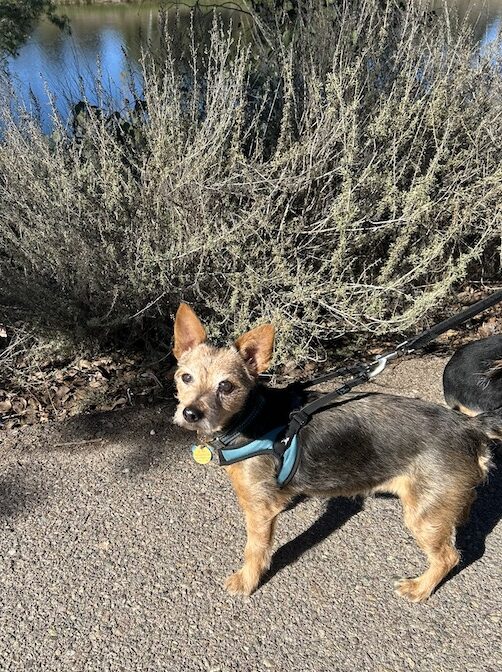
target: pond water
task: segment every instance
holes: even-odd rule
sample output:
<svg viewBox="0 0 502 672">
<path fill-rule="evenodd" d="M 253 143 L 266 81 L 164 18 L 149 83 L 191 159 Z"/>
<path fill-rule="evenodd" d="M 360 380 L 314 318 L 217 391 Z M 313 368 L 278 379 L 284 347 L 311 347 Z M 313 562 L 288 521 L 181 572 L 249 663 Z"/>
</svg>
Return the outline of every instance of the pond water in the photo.
<svg viewBox="0 0 502 672">
<path fill-rule="evenodd" d="M 119 108 L 131 97 L 131 80 L 138 86 L 141 80 L 139 63 L 142 51 L 151 46 L 154 50 L 159 44 L 160 37 L 159 18 L 159 3 L 142 2 L 138 3 L 85 4 L 60 7 L 58 13 L 66 15 L 69 19 L 70 31 L 62 31 L 46 19 L 41 20 L 28 40 L 21 48 L 17 56 L 8 59 L 7 67 L 16 91 L 21 94 L 24 104 L 33 110 L 35 100 L 46 131 L 50 123 L 49 91 L 56 109 L 64 115 L 68 109 L 68 100 L 78 101 L 85 97 L 94 104 L 99 104 L 99 94 L 112 99 L 114 107 Z M 190 10 L 185 6 L 178 12 L 170 11 L 169 22 L 180 35 L 188 35 L 190 31 Z M 227 25 L 233 24 L 236 31 L 239 27 L 242 15 L 234 11 L 222 9 L 218 11 Z M 210 30 L 213 17 L 212 10 L 200 10 L 198 24 L 206 33 Z M 102 79 L 104 92 L 95 92 L 96 79 Z"/>
<path fill-rule="evenodd" d="M 142 3 L 86 4 L 61 7 L 60 12 L 66 14 L 70 20 L 71 34 L 61 31 L 47 21 L 42 20 L 17 56 L 9 59 L 8 68 L 26 105 L 33 107 L 33 100 L 39 101 L 43 126 L 47 128 L 49 121 L 48 90 L 54 95 L 56 108 L 64 114 L 67 109 L 68 94 L 73 100 L 81 100 L 80 90 L 93 102 L 98 102 L 93 85 L 96 75 L 101 73 L 115 104 L 118 108 L 130 94 L 128 87 L 128 77 L 139 82 L 139 61 L 142 48 L 150 44 L 154 47 L 159 43 L 158 3 L 140 2 Z M 455 7 L 461 17 L 468 16 L 473 23 L 477 39 L 484 43 L 494 39 L 502 22 L 502 0 L 449 0 L 449 5 Z M 237 11 L 220 9 L 224 21 L 233 24 L 235 31 L 246 17 Z M 182 35 L 189 32 L 189 10 L 185 7 L 177 16 L 176 30 Z M 212 20 L 212 10 L 202 10 L 208 31 Z"/>
</svg>

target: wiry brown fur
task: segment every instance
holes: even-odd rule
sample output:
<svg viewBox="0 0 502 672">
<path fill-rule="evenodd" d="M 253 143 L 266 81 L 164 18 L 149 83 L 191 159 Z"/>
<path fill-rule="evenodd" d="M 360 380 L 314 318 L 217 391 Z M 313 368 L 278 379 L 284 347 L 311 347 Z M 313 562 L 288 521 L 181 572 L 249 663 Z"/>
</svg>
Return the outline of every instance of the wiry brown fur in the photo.
<svg viewBox="0 0 502 672">
<path fill-rule="evenodd" d="M 275 458 L 268 456 L 257 456 L 226 467 L 246 519 L 247 537 L 243 566 L 226 581 L 226 588 L 232 594 L 249 595 L 256 589 L 270 564 L 276 518 L 295 495 L 302 494 L 328 497 L 387 492 L 396 494 L 402 502 L 405 522 L 429 561 L 428 569 L 419 577 L 399 581 L 396 586 L 397 594 L 417 602 L 424 601 L 458 562 L 459 555 L 454 545 L 455 528 L 468 516 L 477 485 L 486 478 L 490 464 L 487 438 L 479 421 L 427 402 L 382 394 L 364 394 L 345 397 L 328 409 L 314 415 L 300 432 L 301 458 L 298 469 L 289 485 L 282 489 L 277 484 Z M 270 364 L 274 334 L 272 325 L 264 325 L 244 335 L 231 347 L 218 349 L 205 343 L 205 333 L 192 310 L 183 306 L 176 319 L 175 348 L 180 362 L 176 377 L 179 403 L 175 421 L 208 438 L 225 427 L 249 402 L 251 392 L 264 400 L 263 410 L 253 422 L 253 427 L 243 430 L 242 441 L 251 440 L 287 421 L 293 397 L 299 391 L 269 389 L 259 385 L 255 377 Z M 204 416 L 187 422 L 182 414 L 187 407 L 195 408 Z M 224 394 L 219 389 L 222 380 L 231 382 L 231 391 Z M 182 380 L 187 372 L 192 377 L 187 384 Z"/>
<path fill-rule="evenodd" d="M 235 348 L 222 349 L 203 343 L 194 349 L 182 354 L 179 359 L 175 379 L 179 403 L 175 416 L 175 422 L 181 426 L 192 428 L 183 418 L 182 413 L 184 408 L 194 406 L 205 414 L 197 429 L 200 435 L 209 435 L 221 430 L 236 413 L 242 408 L 249 392 L 254 385 L 254 381 L 248 371 L 241 357 Z M 230 381 L 234 387 L 231 395 L 218 395 L 216 391 L 219 383 L 224 380 Z M 193 376 L 193 381 L 188 384 L 183 383 L 182 376 L 187 373 Z"/>
</svg>

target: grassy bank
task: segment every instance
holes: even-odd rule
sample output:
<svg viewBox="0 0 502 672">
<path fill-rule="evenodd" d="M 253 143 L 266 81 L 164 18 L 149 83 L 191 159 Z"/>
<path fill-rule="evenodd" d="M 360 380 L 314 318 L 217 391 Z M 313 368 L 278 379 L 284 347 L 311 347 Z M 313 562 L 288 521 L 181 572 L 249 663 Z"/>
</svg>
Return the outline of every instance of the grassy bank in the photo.
<svg viewBox="0 0 502 672">
<path fill-rule="evenodd" d="M 41 131 L 36 118 L 3 105 L 0 152 L 0 300 L 7 316 L 10 310 L 76 337 L 106 338 L 150 329 L 157 339 L 170 339 L 170 317 L 180 300 L 190 301 L 207 321 L 213 336 L 229 337 L 264 319 L 274 320 L 279 330 L 277 362 L 320 357 L 324 345 L 342 334 L 381 334 L 414 330 L 424 317 L 441 311 L 457 285 L 467 279 L 488 280 L 500 274 L 502 178 L 501 52 L 481 53 L 463 31 L 452 33 L 446 20 L 434 19 L 410 6 L 404 12 L 374 0 L 349 3 L 340 10 L 306 10 L 292 34 L 264 59 L 233 41 L 215 25 L 208 52 L 179 53 L 166 35 L 163 54 L 144 63 L 144 104 L 120 117 L 84 109 L 77 135 L 70 133 L 65 120 L 55 119 L 56 131 L 49 139 Z"/>
</svg>

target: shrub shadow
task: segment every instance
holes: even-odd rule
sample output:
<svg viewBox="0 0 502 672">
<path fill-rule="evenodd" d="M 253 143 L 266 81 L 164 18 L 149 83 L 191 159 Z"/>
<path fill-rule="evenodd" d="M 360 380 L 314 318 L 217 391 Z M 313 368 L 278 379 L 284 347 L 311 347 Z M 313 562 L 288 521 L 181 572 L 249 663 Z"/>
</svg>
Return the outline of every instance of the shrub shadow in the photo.
<svg viewBox="0 0 502 672">
<path fill-rule="evenodd" d="M 109 444 L 119 444 L 124 450 L 119 459 L 118 469 L 133 474 L 141 474 L 164 463 L 168 459 L 182 459 L 187 453 L 187 449 L 194 438 L 189 433 L 173 425 L 174 402 L 164 403 L 147 406 L 132 407 L 119 410 L 79 415 L 64 422 L 61 426 L 56 428 L 57 436 L 52 442 L 52 450 L 75 454 L 106 450 Z"/>
<path fill-rule="evenodd" d="M 10 468 L 0 476 L 0 518 L 8 519 L 17 517 L 30 510 L 47 499 L 47 490 L 39 484 L 32 480 L 27 476 L 26 469 L 16 468 Z"/>
<path fill-rule="evenodd" d="M 364 498 L 349 499 L 343 498 L 332 498 L 328 502 L 324 512 L 309 528 L 292 540 L 286 543 L 274 553 L 270 569 L 264 577 L 260 585 L 264 585 L 269 581 L 280 571 L 289 565 L 294 564 L 305 553 L 326 539 L 335 531 L 339 529 L 351 518 L 363 510 Z M 289 508 L 293 508 L 301 502 L 296 500 Z"/>
</svg>

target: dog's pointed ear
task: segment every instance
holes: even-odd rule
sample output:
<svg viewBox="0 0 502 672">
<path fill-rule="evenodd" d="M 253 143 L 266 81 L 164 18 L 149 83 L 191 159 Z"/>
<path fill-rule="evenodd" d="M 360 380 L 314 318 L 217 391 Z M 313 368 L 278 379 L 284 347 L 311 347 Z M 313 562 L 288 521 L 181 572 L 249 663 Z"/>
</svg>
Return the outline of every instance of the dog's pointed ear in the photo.
<svg viewBox="0 0 502 672">
<path fill-rule="evenodd" d="M 242 358 L 243 358 L 250 373 L 255 376 L 269 368 L 272 359 L 275 334 L 275 327 L 271 324 L 265 324 L 251 330 L 240 337 L 235 342 L 235 346 Z"/>
<path fill-rule="evenodd" d="M 182 355 L 189 350 L 206 341 L 207 335 L 205 330 L 202 324 L 191 307 L 184 303 L 181 303 L 177 311 L 174 326 L 174 342 L 173 353 L 175 358 L 179 360 Z"/>
</svg>

